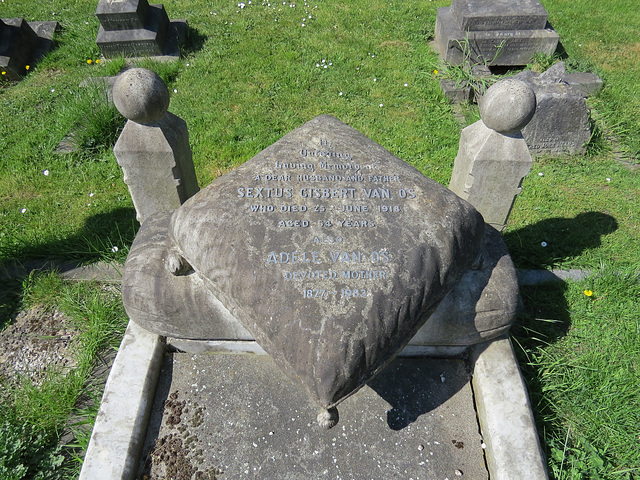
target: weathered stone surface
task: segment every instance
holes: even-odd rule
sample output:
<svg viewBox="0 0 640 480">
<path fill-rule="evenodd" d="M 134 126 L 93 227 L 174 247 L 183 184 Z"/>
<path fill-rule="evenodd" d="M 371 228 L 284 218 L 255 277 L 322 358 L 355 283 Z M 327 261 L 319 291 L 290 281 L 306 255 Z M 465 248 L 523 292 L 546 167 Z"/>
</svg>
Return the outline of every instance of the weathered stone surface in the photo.
<svg viewBox="0 0 640 480">
<path fill-rule="evenodd" d="M 168 111 L 161 119 L 148 125 L 143 125 L 128 120 L 114 148 L 114 154 L 124 173 L 124 180 L 130 191 L 139 222 L 143 223 L 146 218 L 155 213 L 175 209 L 199 190 L 192 159 L 192 154 L 189 144 L 186 122 Z"/>
<path fill-rule="evenodd" d="M 574 154 L 583 153 L 591 137 L 588 109 L 584 98 L 580 92 L 566 84 L 557 83 L 536 86 L 537 114 L 522 132 L 531 151 L 535 153 L 561 153 Z"/>
<path fill-rule="evenodd" d="M 169 271 L 200 277 L 206 286 L 244 326 L 290 377 L 301 384 L 321 407 L 330 408 L 362 386 L 407 343 L 478 256 L 484 242 L 484 221 L 473 207 L 348 126 L 329 116 L 320 116 L 292 132 L 236 170 L 224 176 L 193 197 L 173 214 L 170 230 L 170 245 L 165 257 Z M 208 321 L 202 314 L 192 321 Z M 138 283 L 130 288 L 146 288 Z"/>
<path fill-rule="evenodd" d="M 119 75 L 114 83 L 113 90 L 114 103 L 119 112 L 128 119 L 141 124 L 147 124 L 159 120 L 168 110 L 170 99 L 168 90 L 164 82 L 157 74 L 150 70 L 142 68 L 132 68 Z"/>
<path fill-rule="evenodd" d="M 511 79 L 506 79 L 495 84 L 481 97 L 479 104 L 479 108 L 482 121 L 487 127 L 500 133 L 507 134 L 518 132 L 530 122 L 536 111 L 536 96 L 532 88 L 523 82 Z"/>
<path fill-rule="evenodd" d="M 131 248 L 123 278 L 123 299 L 130 317 L 149 330 L 164 336 L 176 338 L 180 349 L 187 351 L 208 350 L 204 344 L 199 347 L 192 341 L 185 348 L 185 339 L 224 341 L 249 340 L 255 339 L 206 287 L 198 275 L 174 276 L 166 269 L 167 251 L 170 246 L 168 235 L 169 211 L 146 219 Z M 507 331 L 515 320 L 519 294 L 516 273 L 502 238 L 494 228 L 485 225 L 485 240 L 477 265 L 465 272 L 460 280 L 409 342 L 414 347 L 467 346 L 499 336 Z M 203 321 L 193 321 L 201 317 Z"/>
<path fill-rule="evenodd" d="M 532 89 L 523 82 L 509 79 L 497 83 L 490 87 L 480 102 L 481 120 L 466 128 L 462 132 L 449 188 L 462 198 L 474 205 L 483 216 L 486 222 L 501 231 L 505 226 L 516 196 L 521 190 L 521 182 L 531 169 L 532 159 L 523 136 L 519 131 L 533 116 L 536 106 L 536 99 Z"/>
<path fill-rule="evenodd" d="M 585 98 L 585 91 L 595 87 L 598 82 L 590 76 L 580 77 L 586 79 L 584 89 L 577 85 L 568 83 L 576 81 L 576 77 L 567 75 L 564 65 L 561 61 L 540 75 L 527 70 L 514 77 L 526 83 L 535 91 L 537 104 L 536 113 L 526 127 L 521 130 L 531 152 L 538 154 L 577 154 L 584 153 L 587 144 L 591 137 L 591 129 L 588 109 Z M 590 87 L 588 80 L 595 83 Z"/>
<path fill-rule="evenodd" d="M 560 37 L 547 23 L 544 28 L 530 29 L 525 28 L 488 30 L 484 29 L 472 30 L 462 28 L 453 14 L 451 7 L 443 7 L 438 9 L 435 30 L 435 42 L 436 48 L 446 62 L 457 65 L 467 62 L 472 63 L 485 63 L 492 66 L 510 66 L 527 65 L 535 53 L 542 53 L 551 54 L 555 52 Z M 483 18 L 482 22 L 486 25 L 490 23 L 488 18 Z M 496 17 L 495 22 L 503 22 L 503 17 Z"/>
<path fill-rule="evenodd" d="M 482 443 L 489 440 L 479 432 L 467 361 L 457 359 L 409 358 L 395 359 L 365 387 L 341 404 L 341 429 L 326 431 L 308 421 L 315 411 L 303 394 L 286 378 L 270 358 L 263 355 L 192 355 L 176 353 L 165 362 L 151 416 L 149 432 L 142 458 L 147 467 L 139 477 L 170 478 L 177 466 L 191 478 L 219 478 L 265 480 L 309 480 L 328 479 L 361 480 L 457 479 L 462 472 L 462 479 L 488 480 Z"/>
<path fill-rule="evenodd" d="M 548 18 L 548 14 L 538 0 L 452 0 L 451 9 L 452 13 L 456 19 L 458 25 L 462 31 L 497 31 L 520 30 L 537 30 L 546 28 Z"/>
<path fill-rule="evenodd" d="M 0 60 L 2 67 L 14 70 L 23 69 L 30 55 L 31 50 L 35 47 L 37 40 L 37 36 L 26 21 L 22 19 L 15 19 L 12 23 L 8 18 L 7 21 L 0 20 Z"/>
<path fill-rule="evenodd" d="M 189 143 L 187 125 L 182 119 L 168 112 L 169 96 L 166 86 L 160 77 L 150 70 L 137 68 L 125 71 L 116 79 L 113 90 L 113 100 L 120 113 L 129 118 L 114 147 L 114 151 L 118 164 L 122 167 L 125 181 L 129 188 L 137 215 L 137 219 L 141 223 L 148 217 L 156 213 L 176 209 L 199 190 Z"/>
<path fill-rule="evenodd" d="M 460 84 L 452 80 L 443 79 L 439 83 L 445 97 L 449 99 L 453 103 L 463 103 L 472 101 L 475 96 L 473 89 L 469 86 L 464 84 Z"/>
<path fill-rule="evenodd" d="M 491 226 L 485 226 L 486 241 L 477 266 L 466 271 L 458 283 L 449 293 L 424 325 L 411 340 L 411 345 L 471 345 L 497 337 L 507 332 L 516 318 L 519 294 L 516 272 L 506 247 L 499 232 Z"/>
<path fill-rule="evenodd" d="M 585 98 L 586 98 L 600 91 L 603 86 L 603 80 L 598 75 L 587 72 L 575 72 L 571 73 L 566 73 L 563 77 L 563 81 L 580 91 Z"/>
<path fill-rule="evenodd" d="M 491 479 L 502 480 L 525 479 L 548 480 L 548 475 L 545 458 L 536 429 L 530 401 L 509 337 L 475 346 L 470 352 L 473 369 L 472 381 L 480 426 L 484 436 L 486 460 Z"/>
<path fill-rule="evenodd" d="M 517 194 L 521 191 L 520 185 L 522 179 L 530 170 L 532 163 L 531 156 L 521 133 L 509 135 L 500 134 L 487 127 L 480 121 L 462 130 L 458 154 L 454 163 L 454 169 L 449 187 L 457 194 L 474 205 L 482 214 L 488 223 L 501 231 L 505 225 Z"/>
<path fill-rule="evenodd" d="M 96 11 L 96 15 L 102 26 L 105 30 L 145 29 L 145 20 L 150 6 L 147 0 L 99 0 Z"/>
<path fill-rule="evenodd" d="M 122 297 L 129 317 L 148 330 L 164 336 L 192 339 L 223 339 L 252 340 L 252 336 L 222 304 L 214 295 L 200 276 L 194 274 L 175 276 L 165 266 L 167 255 L 167 240 L 172 211 L 167 211 L 152 216 L 145 220 L 132 245 L 122 277 Z"/>
<path fill-rule="evenodd" d="M 91 438 L 78 480 L 127 480 L 136 478 L 138 463 L 149 421 L 150 407 L 156 387 L 165 350 L 163 340 L 130 321 L 125 333 L 109 375 L 100 404 Z"/>
</svg>

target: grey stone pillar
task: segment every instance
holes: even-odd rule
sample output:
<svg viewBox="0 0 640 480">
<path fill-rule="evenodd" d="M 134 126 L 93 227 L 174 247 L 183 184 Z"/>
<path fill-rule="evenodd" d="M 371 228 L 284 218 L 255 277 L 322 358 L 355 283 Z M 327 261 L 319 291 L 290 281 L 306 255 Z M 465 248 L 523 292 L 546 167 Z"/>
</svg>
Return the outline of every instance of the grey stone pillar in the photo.
<svg viewBox="0 0 640 480">
<path fill-rule="evenodd" d="M 485 221 L 501 232 L 504 228 L 516 197 L 520 191 L 523 178 L 529 173 L 532 163 L 532 158 L 521 132 L 534 115 L 536 107 L 536 100 L 534 92 L 525 82 L 510 79 L 499 82 L 490 87 L 479 101 L 481 120 L 466 128 L 462 131 L 457 155 L 449 187 L 457 195 L 471 203 L 483 216 Z"/>
<path fill-rule="evenodd" d="M 114 148 L 114 152 L 118 163 L 123 169 L 125 182 L 128 186 L 137 214 L 137 218 L 140 223 L 154 213 L 176 209 L 189 198 L 199 191 L 189 143 L 186 122 L 167 111 L 169 104 L 169 94 L 166 86 L 160 77 L 150 70 L 135 68 L 124 72 L 117 78 L 113 88 L 113 99 L 117 108 L 128 120 Z"/>
</svg>

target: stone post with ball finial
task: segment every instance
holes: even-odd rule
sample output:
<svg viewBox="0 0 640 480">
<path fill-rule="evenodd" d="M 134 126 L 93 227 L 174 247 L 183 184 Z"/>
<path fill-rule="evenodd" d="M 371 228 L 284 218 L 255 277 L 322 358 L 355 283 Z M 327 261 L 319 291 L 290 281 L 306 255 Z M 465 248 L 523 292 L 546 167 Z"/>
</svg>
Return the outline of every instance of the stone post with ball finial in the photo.
<svg viewBox="0 0 640 480">
<path fill-rule="evenodd" d="M 189 142 L 187 126 L 185 121 L 167 111 L 169 106 L 169 93 L 166 85 L 160 77 L 152 71 L 141 68 L 132 68 L 121 73 L 115 81 L 113 89 L 113 98 L 116 108 L 128 120 L 114 147 L 114 151 L 118 164 L 122 167 L 125 182 L 128 186 L 136 212 L 138 221 L 141 223 L 152 214 L 177 208 L 189 198 L 199 191 Z"/>
<path fill-rule="evenodd" d="M 504 229 L 516 197 L 520 193 L 522 180 L 529 173 L 533 161 L 521 131 L 533 117 L 536 107 L 536 97 L 531 87 L 519 80 L 507 79 L 492 85 L 480 99 L 479 104 L 481 120 L 463 129 L 449 187 L 453 192 L 473 205 L 483 216 L 486 222 L 500 231 Z"/>
</svg>

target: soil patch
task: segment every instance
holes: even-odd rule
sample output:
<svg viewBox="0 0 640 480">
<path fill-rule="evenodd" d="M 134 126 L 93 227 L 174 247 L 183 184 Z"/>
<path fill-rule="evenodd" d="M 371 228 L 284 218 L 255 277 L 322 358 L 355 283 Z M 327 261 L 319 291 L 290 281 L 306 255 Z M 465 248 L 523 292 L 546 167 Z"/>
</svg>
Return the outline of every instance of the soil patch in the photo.
<svg viewBox="0 0 640 480">
<path fill-rule="evenodd" d="M 18 313 L 13 323 L 0 332 L 0 379 L 11 384 L 17 385 L 21 378 L 28 378 L 36 385 L 41 384 L 49 371 L 64 372 L 68 371 L 75 366 L 74 357 L 71 344 L 73 339 L 79 332 L 64 313 L 39 306 L 35 306 Z"/>
</svg>

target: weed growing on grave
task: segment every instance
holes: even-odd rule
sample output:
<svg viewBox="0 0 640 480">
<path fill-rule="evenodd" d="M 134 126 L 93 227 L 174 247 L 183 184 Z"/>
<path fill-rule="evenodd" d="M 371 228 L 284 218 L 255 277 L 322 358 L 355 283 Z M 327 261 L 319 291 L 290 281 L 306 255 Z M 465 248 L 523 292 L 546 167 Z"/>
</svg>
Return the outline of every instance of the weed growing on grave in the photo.
<svg viewBox="0 0 640 480">
<path fill-rule="evenodd" d="M 117 58 L 112 58 L 108 61 L 101 64 L 101 68 L 103 69 L 105 76 L 116 76 L 126 68 L 126 59 L 123 57 L 115 57 Z"/>
<path fill-rule="evenodd" d="M 561 59 L 560 55 L 556 53 L 550 54 L 539 52 L 533 55 L 531 61 L 526 67 L 527 69 L 537 73 L 542 73 L 549 69 L 552 66 L 560 61 Z"/>
<path fill-rule="evenodd" d="M 454 81 L 456 88 L 468 86 L 472 88 L 475 94 L 476 98 L 484 94 L 490 86 L 500 80 L 503 76 L 493 75 L 485 75 L 477 72 L 479 67 L 484 71 L 488 70 L 488 67 L 498 59 L 504 49 L 505 41 L 501 42 L 497 47 L 495 55 L 492 59 L 475 59 L 472 50 L 469 39 L 467 38 L 461 40 L 456 40 L 463 56 L 462 63 L 455 65 L 444 61 L 444 70 L 441 75 L 446 79 Z"/>
<path fill-rule="evenodd" d="M 7 480 L 22 480 L 35 479 L 42 480 L 55 478 L 60 471 L 64 458 L 54 437 L 40 431 L 28 422 L 21 420 L 19 414 L 14 405 L 8 405 L 4 400 L 0 406 L 0 478 Z"/>
<path fill-rule="evenodd" d="M 171 91 L 177 79 L 185 67 L 183 61 L 169 62 L 163 62 L 155 60 L 152 58 L 146 58 L 136 63 L 136 67 L 148 69 L 154 71 L 157 75 L 161 77 Z"/>
</svg>

